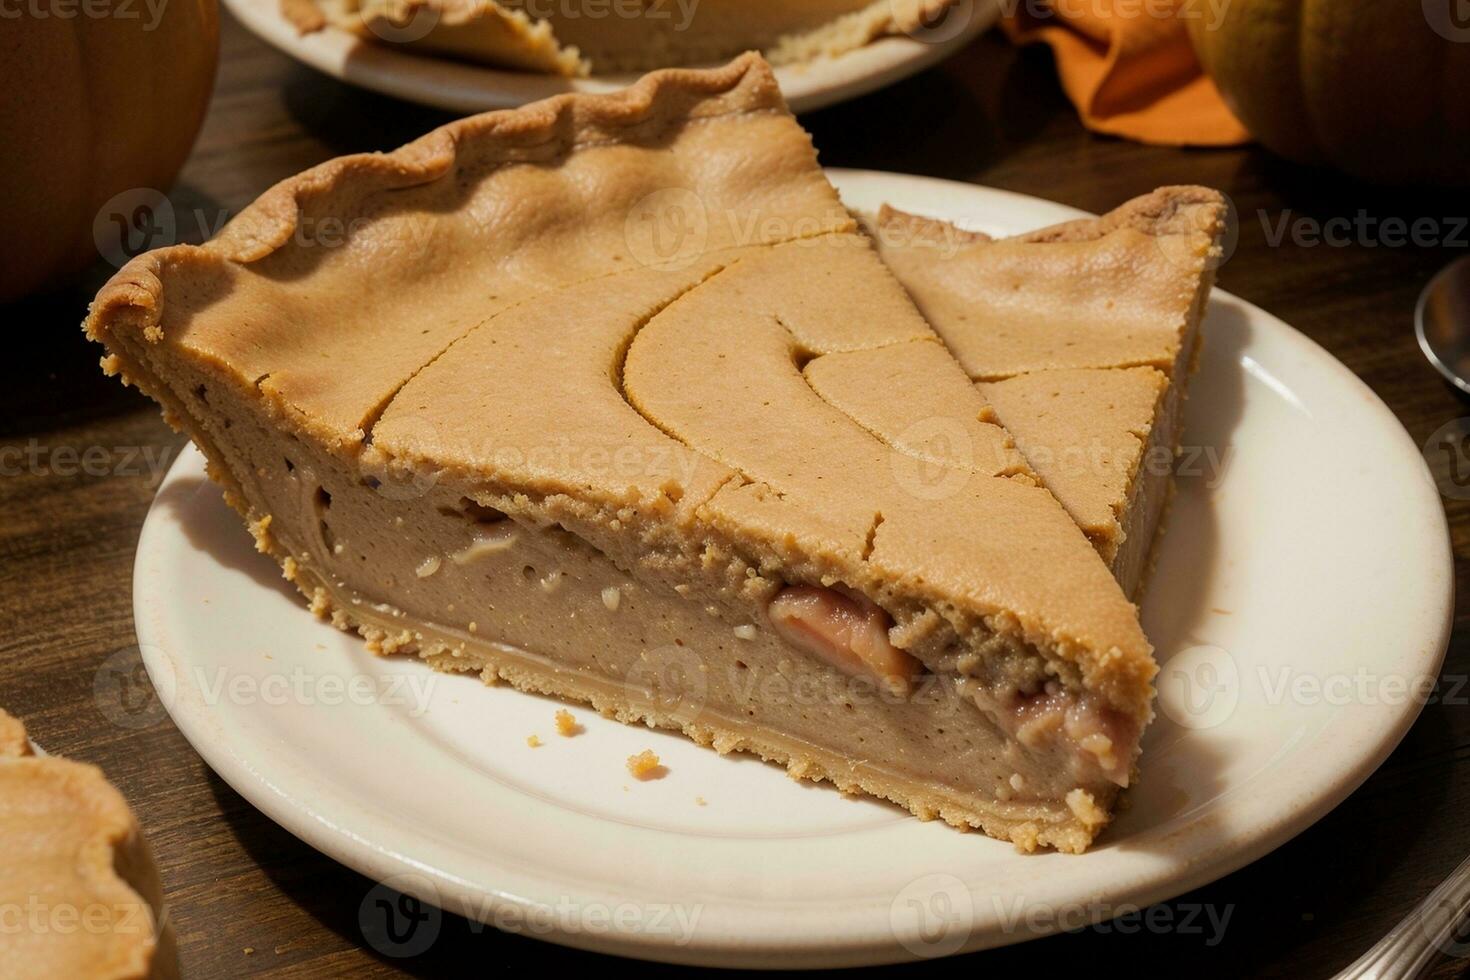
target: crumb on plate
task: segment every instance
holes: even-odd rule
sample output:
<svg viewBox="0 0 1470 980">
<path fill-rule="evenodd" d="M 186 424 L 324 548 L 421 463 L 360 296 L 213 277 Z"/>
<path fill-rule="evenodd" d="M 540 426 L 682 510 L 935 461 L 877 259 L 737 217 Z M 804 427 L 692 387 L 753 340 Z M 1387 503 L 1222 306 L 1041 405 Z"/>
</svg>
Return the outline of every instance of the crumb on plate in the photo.
<svg viewBox="0 0 1470 980">
<path fill-rule="evenodd" d="M 628 757 L 627 766 L 630 773 L 636 778 L 643 781 L 660 778 L 668 771 L 660 763 L 659 757 L 651 750 L 645 750 L 638 754 Z"/>
<path fill-rule="evenodd" d="M 556 728 L 559 734 L 566 737 L 572 737 L 581 733 L 584 729 L 576 720 L 574 716 L 566 709 L 559 709 L 555 715 Z"/>
</svg>

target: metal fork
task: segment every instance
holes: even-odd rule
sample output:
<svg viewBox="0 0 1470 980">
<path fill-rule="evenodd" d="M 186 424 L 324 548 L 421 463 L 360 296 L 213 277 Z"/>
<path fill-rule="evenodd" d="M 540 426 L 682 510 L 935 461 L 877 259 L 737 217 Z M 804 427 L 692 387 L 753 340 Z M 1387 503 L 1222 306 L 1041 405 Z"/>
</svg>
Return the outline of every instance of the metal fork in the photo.
<svg viewBox="0 0 1470 980">
<path fill-rule="evenodd" d="M 1456 929 L 1470 910 L 1470 858 L 1466 858 L 1458 868 L 1383 938 L 1354 963 L 1336 976 L 1336 980 L 1416 980 L 1441 952 L 1463 957 L 1470 955 L 1470 945 L 1461 944 L 1455 939 Z"/>
</svg>

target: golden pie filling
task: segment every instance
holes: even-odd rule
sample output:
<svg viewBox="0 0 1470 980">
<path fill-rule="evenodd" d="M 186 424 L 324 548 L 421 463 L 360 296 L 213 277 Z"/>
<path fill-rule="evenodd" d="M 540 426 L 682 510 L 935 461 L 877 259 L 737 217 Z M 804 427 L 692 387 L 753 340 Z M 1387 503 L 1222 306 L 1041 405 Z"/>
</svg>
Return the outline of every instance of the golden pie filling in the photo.
<svg viewBox="0 0 1470 980">
<path fill-rule="evenodd" d="M 163 249 L 131 262 L 97 298 L 86 329 L 109 348 L 105 366 L 153 396 L 209 457 L 211 474 L 317 613 L 364 635 L 375 652 L 417 654 L 435 667 L 589 704 L 610 717 L 677 730 L 721 752 L 748 751 L 812 778 L 1017 843 L 1079 852 L 1093 840 L 1133 771 L 1157 671 L 1134 609 L 1090 539 L 1042 482 L 992 408 L 838 200 L 763 61 L 752 54 L 714 71 L 662 71 L 613 96 L 571 96 L 456 122 L 394 153 L 334 160 L 272 189 L 206 246 Z M 354 231 L 338 248 L 313 248 L 309 228 L 330 216 Z"/>
</svg>

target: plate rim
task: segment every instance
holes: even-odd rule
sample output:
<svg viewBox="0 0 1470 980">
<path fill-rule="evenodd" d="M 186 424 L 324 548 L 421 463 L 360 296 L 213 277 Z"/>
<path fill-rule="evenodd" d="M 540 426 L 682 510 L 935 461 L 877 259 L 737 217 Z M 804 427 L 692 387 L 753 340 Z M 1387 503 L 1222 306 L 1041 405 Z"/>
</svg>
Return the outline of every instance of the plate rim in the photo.
<svg viewBox="0 0 1470 980">
<path fill-rule="evenodd" d="M 426 868 L 401 850 L 365 839 L 295 801 L 276 782 L 212 739 L 203 712 L 191 713 L 186 704 L 164 702 L 172 719 L 207 764 L 238 793 L 283 828 L 324 854 L 375 880 L 396 879 L 393 887 L 465 916 L 470 907 L 495 912 L 502 902 L 523 912 L 536 907 L 535 898 L 463 881 L 441 868 Z M 1110 893 L 1114 915 L 1129 906 L 1145 907 L 1202 886 L 1255 861 L 1313 825 L 1355 791 L 1387 759 L 1418 718 L 1423 706 L 1410 699 L 1390 712 L 1387 706 L 1373 716 L 1384 720 L 1370 749 L 1364 748 L 1349 767 L 1318 783 L 1309 802 L 1276 807 L 1272 821 L 1251 820 L 1249 836 L 1193 853 L 1185 870 L 1162 866 Z M 642 932 L 595 934 L 559 931 L 539 938 L 582 949 L 688 965 L 751 966 L 850 966 L 917 960 L 896 933 L 763 935 L 756 941 L 741 931 L 703 935 L 684 946 Z M 1432 530 L 1440 560 L 1423 562 L 1426 581 L 1438 575 L 1440 589 L 1426 607 L 1439 610 L 1437 623 L 1424 614 L 1425 670 L 1438 676 L 1449 641 L 1454 612 L 1453 556 L 1443 504 L 1421 454 L 1401 422 L 1367 385 L 1315 341 L 1260 308 L 1218 289 L 1211 301 L 1239 305 L 1354 392 L 1377 418 L 1385 435 L 1405 441 L 1418 458 L 1435 517 Z M 957 196 L 981 207 L 985 199 L 1004 201 L 1063 220 L 1086 212 L 1024 194 L 946 180 L 874 171 L 833 169 L 826 171 L 840 189 L 878 182 L 892 200 L 918 196 Z M 175 669 L 164 653 L 170 645 L 155 610 L 147 609 L 148 559 L 156 552 L 156 539 L 170 532 L 166 519 L 155 519 L 156 502 L 143 525 L 134 567 L 133 606 L 142 658 L 156 686 Z M 956 954 L 1035 938 L 1041 933 L 1016 933 L 997 939 L 993 931 L 970 937 Z M 596 893 L 581 882 L 541 880 L 545 894 L 583 894 L 616 900 L 621 895 Z M 197 449 L 177 457 L 160 489 L 183 467 L 198 464 Z M 429 888 L 417 891 L 414 875 L 422 876 Z M 459 906 L 438 900 L 460 896 Z M 470 894 L 481 904 L 468 905 Z M 1087 861 L 1087 855 L 1066 860 Z"/>
<path fill-rule="evenodd" d="M 399 52 L 388 45 L 365 44 L 346 31 L 329 25 L 314 33 L 304 35 L 281 14 L 279 0 L 222 0 L 223 4 L 251 34 L 292 59 L 346 83 L 400 99 L 443 110 L 468 114 L 515 107 L 569 91 L 606 92 L 632 83 L 641 73 L 618 73 L 579 79 L 495 69 L 447 59 Z M 776 77 L 793 113 L 806 113 L 870 93 L 933 66 L 963 48 L 1000 19 L 1002 0 L 974 0 L 969 23 L 954 37 L 930 43 L 907 37 L 886 37 L 833 58 L 774 67 Z"/>
</svg>

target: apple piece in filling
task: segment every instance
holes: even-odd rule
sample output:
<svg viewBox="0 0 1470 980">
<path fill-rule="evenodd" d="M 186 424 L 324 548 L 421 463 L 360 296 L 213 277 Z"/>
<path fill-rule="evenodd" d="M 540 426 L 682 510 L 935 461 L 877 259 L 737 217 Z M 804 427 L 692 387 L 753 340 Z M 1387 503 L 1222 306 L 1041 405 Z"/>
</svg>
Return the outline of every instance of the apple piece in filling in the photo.
<svg viewBox="0 0 1470 980">
<path fill-rule="evenodd" d="M 894 646 L 888 637 L 892 622 L 884 610 L 864 597 L 844 590 L 814 586 L 798 585 L 785 588 L 771 600 L 766 613 L 778 635 L 794 646 L 817 656 L 838 669 L 855 676 L 872 676 L 893 693 L 906 696 L 912 689 L 914 678 L 924 670 L 918 660 Z"/>
</svg>

